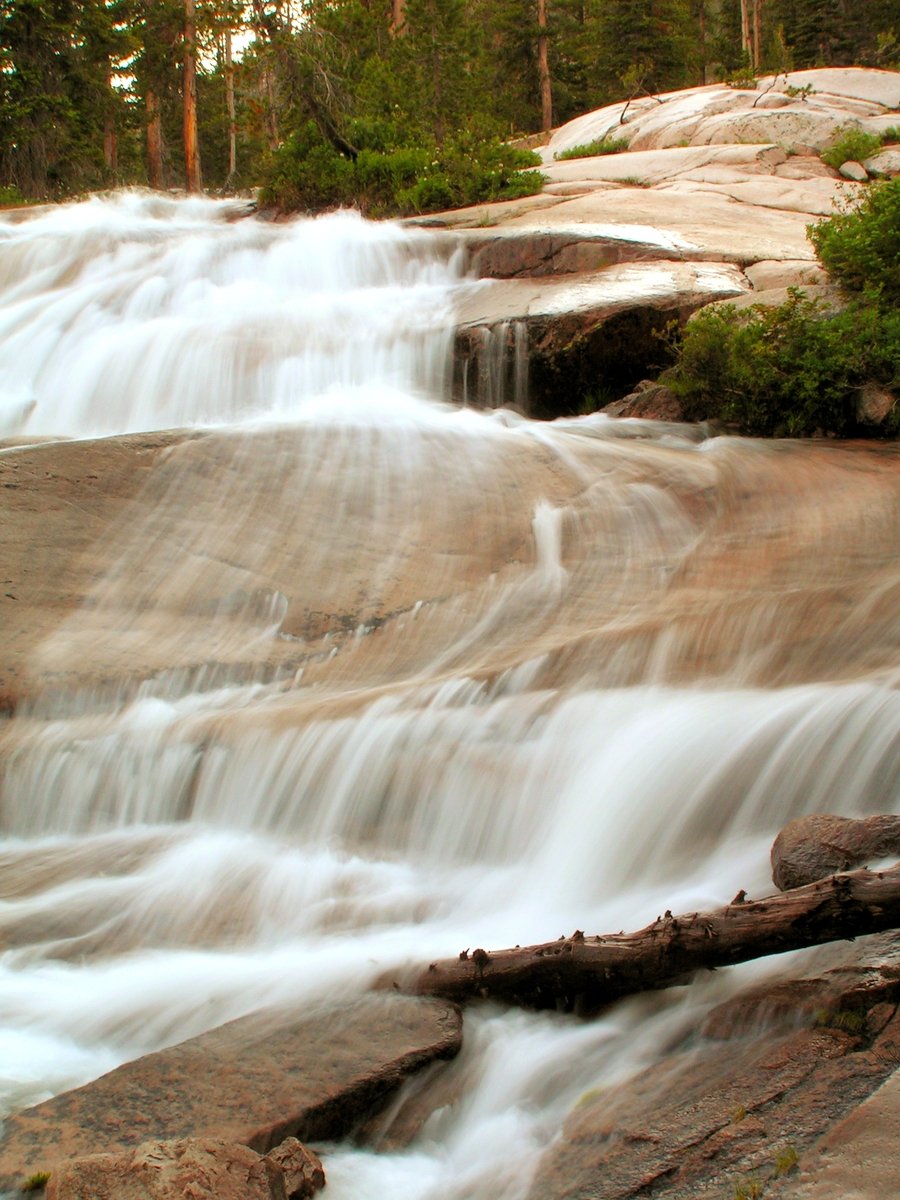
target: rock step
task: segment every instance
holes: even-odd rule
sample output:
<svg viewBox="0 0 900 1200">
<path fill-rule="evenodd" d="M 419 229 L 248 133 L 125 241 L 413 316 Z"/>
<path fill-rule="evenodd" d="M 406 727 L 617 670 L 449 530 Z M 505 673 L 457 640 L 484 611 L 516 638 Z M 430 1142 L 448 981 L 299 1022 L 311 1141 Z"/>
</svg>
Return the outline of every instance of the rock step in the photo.
<svg viewBox="0 0 900 1200">
<path fill-rule="evenodd" d="M 127 1064 L 86 1085 L 8 1118 L 0 1142 L 0 1190 L 18 1187 L 26 1178 L 69 1160 L 93 1154 L 121 1152 L 152 1140 L 211 1138 L 243 1145 L 263 1154 L 292 1135 L 304 1142 L 340 1138 L 380 1107 L 409 1075 L 437 1059 L 453 1058 L 461 1046 L 462 1017 L 455 1005 L 400 996 L 379 995 L 299 1019 L 283 1012 L 267 1012 L 236 1020 L 201 1036 Z"/>
</svg>

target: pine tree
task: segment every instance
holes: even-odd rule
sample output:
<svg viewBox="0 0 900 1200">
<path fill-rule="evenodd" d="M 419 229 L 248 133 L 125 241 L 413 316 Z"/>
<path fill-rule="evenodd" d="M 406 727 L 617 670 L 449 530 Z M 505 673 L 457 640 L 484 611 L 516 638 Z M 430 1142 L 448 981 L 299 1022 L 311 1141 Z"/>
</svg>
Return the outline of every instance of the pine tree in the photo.
<svg viewBox="0 0 900 1200">
<path fill-rule="evenodd" d="M 597 10 L 598 38 L 601 56 L 598 74 L 609 100 L 628 90 L 658 92 L 675 89 L 694 82 L 692 66 L 692 29 L 690 9 L 686 0 L 604 0 Z"/>
</svg>

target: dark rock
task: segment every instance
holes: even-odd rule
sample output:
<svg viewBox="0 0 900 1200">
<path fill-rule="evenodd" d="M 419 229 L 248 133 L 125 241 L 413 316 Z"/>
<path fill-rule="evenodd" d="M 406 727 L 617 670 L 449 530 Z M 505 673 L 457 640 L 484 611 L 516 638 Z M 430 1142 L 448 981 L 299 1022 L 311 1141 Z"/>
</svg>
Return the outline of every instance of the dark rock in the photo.
<svg viewBox="0 0 900 1200">
<path fill-rule="evenodd" d="M 633 392 L 621 399 L 605 406 L 600 411 L 609 416 L 620 418 L 641 418 L 671 421 L 683 421 L 683 409 L 680 401 L 673 391 L 665 385 L 648 380 L 642 380 L 636 387 Z"/>
<path fill-rule="evenodd" d="M 373 995 L 342 1008 L 297 1020 L 284 1013 L 265 1013 L 235 1021 L 194 1039 L 127 1064 L 93 1082 L 8 1118 L 0 1142 L 0 1189 L 13 1187 L 35 1172 L 53 1169 L 59 1162 L 97 1153 L 120 1153 L 152 1139 L 208 1138 L 245 1145 L 263 1154 L 292 1136 L 305 1141 L 340 1138 L 380 1108 L 408 1076 L 437 1059 L 454 1057 L 461 1044 L 461 1013 L 451 1004 L 391 995 Z"/>
<path fill-rule="evenodd" d="M 882 815 L 857 820 L 822 814 L 810 814 L 790 822 L 776 837 L 771 853 L 773 881 L 779 889 L 784 890 L 805 885 L 835 872 L 851 869 L 893 855 L 900 855 L 900 816 Z"/>
</svg>

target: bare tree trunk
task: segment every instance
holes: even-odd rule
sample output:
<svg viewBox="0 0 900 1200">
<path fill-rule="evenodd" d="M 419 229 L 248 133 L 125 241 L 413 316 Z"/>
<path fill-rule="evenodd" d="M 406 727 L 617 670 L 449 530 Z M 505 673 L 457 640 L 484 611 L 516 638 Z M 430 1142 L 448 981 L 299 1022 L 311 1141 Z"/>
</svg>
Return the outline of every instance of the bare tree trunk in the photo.
<svg viewBox="0 0 900 1200">
<path fill-rule="evenodd" d="M 108 97 L 106 114 L 104 120 L 104 127 L 103 146 L 104 162 L 108 172 L 114 179 L 117 174 L 118 165 L 117 158 L 118 144 L 115 117 L 111 102 L 112 96 L 112 68 L 107 66 L 106 82 Z"/>
<path fill-rule="evenodd" d="M 762 21 L 762 10 L 764 0 L 753 0 L 753 46 L 752 55 L 753 67 L 755 71 L 759 70 L 761 63 Z"/>
<path fill-rule="evenodd" d="M 226 190 L 231 187 L 236 173 L 236 159 L 237 131 L 235 111 L 234 74 L 232 38 L 232 32 L 230 28 L 225 30 L 225 70 L 226 106 L 228 119 L 229 145 L 228 169 L 225 185 Z"/>
<path fill-rule="evenodd" d="M 438 996 L 455 1002 L 484 997 L 533 1008 L 596 1011 L 626 995 L 688 982 L 693 973 L 836 940 L 847 939 L 900 926 L 900 865 L 879 873 L 862 870 L 829 876 L 814 883 L 756 901 L 747 901 L 741 892 L 730 905 L 713 912 L 674 916 L 669 912 L 638 933 L 587 937 L 579 932 L 555 942 L 490 952 L 480 949 L 417 968 L 408 979 L 395 975 L 381 983 L 415 994 Z"/>
<path fill-rule="evenodd" d="M 202 187 L 197 127 L 196 47 L 196 23 L 195 0 L 185 0 L 184 41 L 183 98 L 183 130 L 185 169 L 185 181 L 188 192 L 195 193 L 201 191 Z"/>
<path fill-rule="evenodd" d="M 750 14 L 749 8 L 750 0 L 741 0 L 741 46 L 743 53 L 747 56 L 748 61 L 752 61 L 751 31 Z"/>
<path fill-rule="evenodd" d="M 392 34 L 396 36 L 404 32 L 406 24 L 406 0 L 392 0 L 391 9 L 391 21 L 390 26 Z"/>
<path fill-rule="evenodd" d="M 542 130 L 548 133 L 552 128 L 552 94 L 549 64 L 549 41 L 547 29 L 547 0 L 537 0 L 538 50 L 538 63 L 542 117 Z"/>
<path fill-rule="evenodd" d="M 148 183 L 151 188 L 159 190 L 163 188 L 163 144 L 160 105 L 158 94 L 153 91 L 148 90 L 146 94 Z"/>
</svg>

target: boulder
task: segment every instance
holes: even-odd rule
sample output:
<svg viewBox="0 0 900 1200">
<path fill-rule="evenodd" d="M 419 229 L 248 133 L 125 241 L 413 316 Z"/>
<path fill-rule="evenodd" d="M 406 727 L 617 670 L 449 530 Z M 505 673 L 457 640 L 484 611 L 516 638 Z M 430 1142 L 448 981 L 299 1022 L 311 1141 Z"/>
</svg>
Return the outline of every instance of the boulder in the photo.
<svg viewBox="0 0 900 1200">
<path fill-rule="evenodd" d="M 868 180 L 868 173 L 865 167 L 861 163 L 854 161 L 849 161 L 842 164 L 839 169 L 839 174 L 845 179 L 857 182 L 864 182 Z"/>
<path fill-rule="evenodd" d="M 679 421 L 683 419 L 683 409 L 680 401 L 673 391 L 665 385 L 648 380 L 643 380 L 638 384 L 633 392 L 621 399 L 605 406 L 600 411 L 611 417 L 622 418 L 641 418 L 668 421 Z"/>
<path fill-rule="evenodd" d="M 883 424 L 894 410 L 898 400 L 894 393 L 884 386 L 869 382 L 859 390 L 857 401 L 856 416 L 860 424 L 877 427 Z"/>
<path fill-rule="evenodd" d="M 325 1174 L 321 1161 L 315 1153 L 302 1144 L 296 1138 L 288 1137 L 265 1156 L 265 1160 L 275 1165 L 283 1175 L 286 1200 L 306 1200 L 325 1186 Z"/>
<path fill-rule="evenodd" d="M 890 178 L 900 175 L 900 147 L 892 146 L 885 149 L 873 156 L 864 160 L 863 165 L 869 175 L 877 177 L 885 177 Z"/>
<path fill-rule="evenodd" d="M 265 1013 L 240 1019 L 201 1036 L 123 1066 L 89 1084 L 8 1118 L 0 1142 L 0 1190 L 13 1187 L 35 1172 L 54 1169 L 63 1161 L 96 1154 L 122 1154 L 150 1140 L 197 1138 L 236 1143 L 263 1154 L 293 1136 L 304 1141 L 341 1138 L 385 1103 L 407 1077 L 434 1060 L 455 1056 L 461 1044 L 461 1013 L 451 1004 L 378 994 L 330 1011 L 297 1019 L 282 1013 Z"/>
<path fill-rule="evenodd" d="M 796 819 L 784 827 L 776 838 L 771 851 L 772 877 L 777 887 L 782 890 L 799 887 L 830 874 L 877 861 L 888 856 L 900 855 L 900 816 L 880 815 L 858 820 L 823 814 L 811 814 Z"/>
<path fill-rule="evenodd" d="M 46 1190 L 47 1200 L 229 1200 L 307 1200 L 326 1183 L 319 1158 L 291 1137 L 264 1157 L 245 1146 L 214 1139 L 189 1138 L 173 1141 L 149 1141 L 127 1152 L 89 1155 L 62 1164 L 51 1173 Z"/>
</svg>

